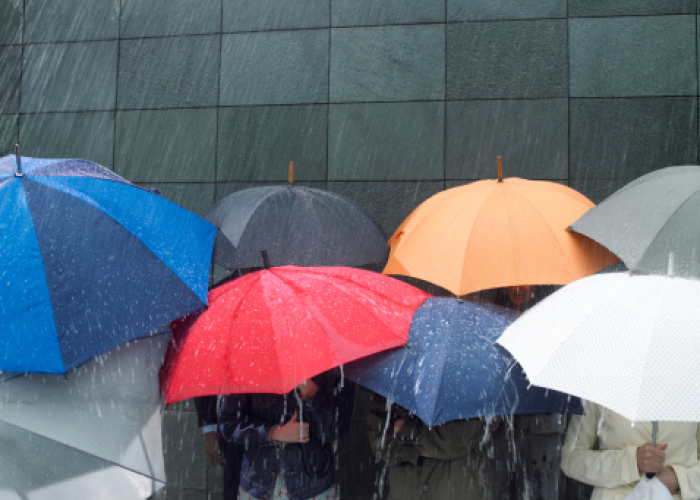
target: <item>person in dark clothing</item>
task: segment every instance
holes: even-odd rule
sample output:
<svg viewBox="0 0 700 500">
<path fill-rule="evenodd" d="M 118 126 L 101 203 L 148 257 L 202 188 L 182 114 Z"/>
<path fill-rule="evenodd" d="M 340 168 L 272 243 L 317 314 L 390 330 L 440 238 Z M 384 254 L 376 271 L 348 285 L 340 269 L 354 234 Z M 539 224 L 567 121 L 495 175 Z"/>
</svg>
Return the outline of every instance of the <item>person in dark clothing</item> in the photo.
<svg viewBox="0 0 700 500">
<path fill-rule="evenodd" d="M 198 424 L 204 435 L 204 444 L 209 463 L 213 466 L 223 466 L 223 490 L 224 500 L 236 500 L 240 482 L 240 476 L 243 447 L 235 443 L 228 443 L 222 439 L 218 427 L 219 421 L 218 416 L 219 396 L 204 396 L 194 398 L 198 419 Z"/>
<path fill-rule="evenodd" d="M 227 444 L 237 444 L 243 446 L 239 493 L 239 499 L 270 499 L 283 498 L 293 500 L 322 499 L 338 499 L 335 484 L 335 462 L 333 444 L 342 431 L 345 410 L 338 406 L 343 399 L 337 396 L 338 379 L 336 371 L 330 371 L 309 379 L 287 394 L 249 394 L 227 395 L 222 398 L 219 421 L 221 434 Z"/>
</svg>

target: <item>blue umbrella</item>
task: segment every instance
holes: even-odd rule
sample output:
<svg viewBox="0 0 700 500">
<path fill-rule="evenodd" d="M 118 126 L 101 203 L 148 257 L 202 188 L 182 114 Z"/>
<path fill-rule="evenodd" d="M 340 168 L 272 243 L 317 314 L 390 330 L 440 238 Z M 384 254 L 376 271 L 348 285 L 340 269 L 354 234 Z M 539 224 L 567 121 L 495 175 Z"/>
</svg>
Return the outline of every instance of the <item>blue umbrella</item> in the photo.
<svg viewBox="0 0 700 500">
<path fill-rule="evenodd" d="M 345 372 L 347 377 L 411 411 L 427 424 L 433 426 L 452 420 L 476 417 L 529 413 L 582 412 L 580 401 L 567 395 L 529 385 L 522 369 L 504 349 L 494 343 L 504 330 L 518 317 L 517 313 L 501 307 L 449 298 L 428 298 L 415 313 L 406 346 L 370 356 L 346 365 Z"/>
<path fill-rule="evenodd" d="M 0 360 L 0 371 L 65 373 L 125 342 L 144 335 L 149 330 L 206 305 L 209 271 L 216 227 L 181 207 L 151 192 L 131 184 L 107 169 L 89 161 L 73 159 L 39 159 L 17 156 L 0 157 Z"/>
</svg>

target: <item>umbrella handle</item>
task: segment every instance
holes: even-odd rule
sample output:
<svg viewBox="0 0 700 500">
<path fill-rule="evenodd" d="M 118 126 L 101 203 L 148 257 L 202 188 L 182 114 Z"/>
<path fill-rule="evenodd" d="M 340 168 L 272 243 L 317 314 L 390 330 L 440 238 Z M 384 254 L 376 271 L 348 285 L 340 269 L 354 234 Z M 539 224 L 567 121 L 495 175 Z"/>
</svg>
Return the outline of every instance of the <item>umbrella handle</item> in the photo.
<svg viewBox="0 0 700 500">
<path fill-rule="evenodd" d="M 659 426 L 658 421 L 653 421 L 652 424 L 652 433 L 651 442 L 652 446 L 656 446 L 656 443 L 658 434 L 658 430 Z M 654 473 L 646 473 L 646 478 L 650 479 L 654 478 L 656 474 Z"/>
</svg>

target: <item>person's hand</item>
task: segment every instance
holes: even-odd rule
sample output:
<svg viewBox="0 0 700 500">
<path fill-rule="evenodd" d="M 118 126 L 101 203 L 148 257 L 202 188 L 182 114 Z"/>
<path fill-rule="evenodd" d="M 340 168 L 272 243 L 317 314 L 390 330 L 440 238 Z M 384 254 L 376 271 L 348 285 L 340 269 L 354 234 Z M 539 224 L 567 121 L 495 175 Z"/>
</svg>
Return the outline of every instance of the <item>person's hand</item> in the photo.
<svg viewBox="0 0 700 500">
<path fill-rule="evenodd" d="M 292 420 L 283 425 L 274 427 L 270 432 L 270 439 L 276 441 L 291 443 L 307 443 L 309 440 L 309 427 L 308 423 L 299 423 L 297 411 L 295 412 Z"/>
<path fill-rule="evenodd" d="M 395 420 L 394 425 L 394 429 L 395 433 L 398 433 L 404 424 L 405 423 L 405 419 L 402 418 L 400 419 Z"/>
<path fill-rule="evenodd" d="M 314 396 L 318 390 L 318 386 L 311 378 L 300 384 L 297 388 L 299 392 L 301 399 L 308 399 Z"/>
<path fill-rule="evenodd" d="M 659 474 L 664 468 L 663 464 L 665 460 L 665 450 L 668 445 L 664 444 L 653 446 L 649 443 L 647 443 L 637 448 L 636 452 L 638 469 L 641 474 L 650 473 Z"/>
<path fill-rule="evenodd" d="M 219 443 L 219 431 L 212 431 L 204 434 L 205 443 L 204 444 L 209 463 L 214 466 L 219 465 L 225 465 L 225 459 L 221 451 Z"/>
<path fill-rule="evenodd" d="M 679 484 L 677 476 L 673 468 L 669 467 L 665 467 L 663 470 L 656 475 L 660 482 L 666 486 L 670 493 L 673 494 L 679 490 Z"/>
<path fill-rule="evenodd" d="M 491 420 L 488 425 L 488 429 L 491 434 L 500 428 L 502 422 L 502 418 L 500 416 L 496 416 L 491 419 Z"/>
</svg>

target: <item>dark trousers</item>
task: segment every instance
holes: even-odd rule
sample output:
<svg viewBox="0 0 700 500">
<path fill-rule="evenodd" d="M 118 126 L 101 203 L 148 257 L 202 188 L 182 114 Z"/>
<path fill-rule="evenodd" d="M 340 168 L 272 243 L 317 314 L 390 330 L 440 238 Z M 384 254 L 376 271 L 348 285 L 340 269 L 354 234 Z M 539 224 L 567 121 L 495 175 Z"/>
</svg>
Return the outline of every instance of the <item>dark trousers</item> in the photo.
<svg viewBox="0 0 700 500">
<path fill-rule="evenodd" d="M 244 449 L 243 445 L 231 443 L 227 443 L 222 440 L 221 445 L 225 459 L 223 486 L 224 500 L 236 500 L 240 483 L 241 464 Z"/>
</svg>

